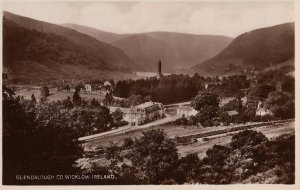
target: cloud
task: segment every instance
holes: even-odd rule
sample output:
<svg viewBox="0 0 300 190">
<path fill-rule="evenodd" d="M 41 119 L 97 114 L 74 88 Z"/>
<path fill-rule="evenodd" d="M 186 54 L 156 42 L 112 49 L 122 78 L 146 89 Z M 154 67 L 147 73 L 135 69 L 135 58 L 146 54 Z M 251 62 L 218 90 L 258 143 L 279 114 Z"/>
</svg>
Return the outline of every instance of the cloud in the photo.
<svg viewBox="0 0 300 190">
<path fill-rule="evenodd" d="M 134 33 L 152 31 L 169 31 L 202 34 L 224 35 L 234 37 L 244 32 L 258 28 L 294 21 L 294 6 L 293 2 L 255 2 L 251 1 L 245 2 L 167 2 L 159 2 L 121 2 L 103 2 L 99 3 L 73 2 L 62 2 L 64 3 L 52 2 L 45 3 L 39 2 L 24 3 L 19 2 L 13 3 L 4 3 L 4 10 L 10 11 L 14 13 L 45 21 L 59 24 L 66 23 L 73 23 L 90 26 L 102 30 L 119 33 Z"/>
</svg>

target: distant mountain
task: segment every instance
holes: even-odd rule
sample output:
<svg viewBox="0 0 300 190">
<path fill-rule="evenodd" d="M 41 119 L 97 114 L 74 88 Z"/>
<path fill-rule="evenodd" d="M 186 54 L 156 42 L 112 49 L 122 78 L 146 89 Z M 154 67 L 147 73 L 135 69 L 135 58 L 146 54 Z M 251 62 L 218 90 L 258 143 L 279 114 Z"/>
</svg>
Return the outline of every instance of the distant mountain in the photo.
<svg viewBox="0 0 300 190">
<path fill-rule="evenodd" d="M 218 75 L 232 73 L 240 71 L 238 70 L 249 68 L 257 70 L 261 70 L 266 68 L 275 66 L 287 62 L 291 62 L 294 58 L 294 23 L 287 23 L 279 25 L 258 29 L 253 31 L 242 34 L 233 40 L 231 44 L 217 55 L 214 57 L 203 62 L 198 65 L 191 68 L 191 72 L 196 73 L 196 72 L 203 75 Z"/>
<path fill-rule="evenodd" d="M 131 58 L 126 55 L 122 50 L 107 43 L 101 42 L 94 38 L 87 35 L 59 25 L 52 24 L 13 14 L 8 12 L 4 12 L 3 35 L 4 65 L 8 65 L 19 72 L 34 76 L 37 71 L 43 71 L 44 68 L 49 71 L 53 71 L 51 75 L 53 77 L 56 75 L 76 75 L 93 76 L 99 71 L 103 70 L 129 72 L 134 68 L 138 67 Z M 45 72 L 44 77 L 50 75 Z M 32 68 L 27 70 L 26 68 Z"/>
<path fill-rule="evenodd" d="M 156 69 L 156 62 L 159 57 L 162 61 L 162 68 L 164 72 L 185 72 L 185 68 L 186 69 L 194 65 L 201 60 L 205 60 L 215 55 L 226 47 L 230 43 L 232 39 L 227 37 L 222 36 L 202 35 L 198 35 L 178 33 L 168 32 L 149 32 L 151 33 L 134 34 L 112 43 L 116 46 L 119 47 L 125 51 L 131 58 L 148 70 L 152 70 L 152 71 Z"/>
<path fill-rule="evenodd" d="M 142 67 L 144 71 L 155 71 L 157 62 L 159 58 L 162 60 L 162 66 L 163 72 L 185 72 L 190 67 L 215 55 L 225 48 L 232 40 L 232 38 L 223 36 L 203 35 L 198 35 L 169 32 L 154 32 L 130 34 L 118 34 L 106 32 L 94 28 L 72 24 L 65 24 L 64 26 L 68 27 L 91 36 L 101 41 L 105 41 L 124 50 L 124 52 L 132 58 L 136 63 Z"/>
<path fill-rule="evenodd" d="M 122 38 L 125 35 L 119 34 L 118 34 L 110 32 L 102 31 L 91 27 L 74 24 L 69 23 L 61 25 L 70 28 L 82 33 L 86 34 L 95 38 L 100 41 L 108 43 L 111 43 Z"/>
</svg>

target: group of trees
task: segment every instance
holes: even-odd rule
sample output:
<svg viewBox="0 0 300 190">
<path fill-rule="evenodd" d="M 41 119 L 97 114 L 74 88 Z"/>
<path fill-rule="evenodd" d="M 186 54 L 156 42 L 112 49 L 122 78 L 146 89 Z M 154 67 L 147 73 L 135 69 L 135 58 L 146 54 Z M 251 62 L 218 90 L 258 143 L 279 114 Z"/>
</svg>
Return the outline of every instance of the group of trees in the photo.
<svg viewBox="0 0 300 190">
<path fill-rule="evenodd" d="M 250 87 L 250 80 L 246 78 L 248 77 L 245 75 L 232 75 L 234 76 L 223 77 L 220 81 L 219 83 L 210 83 L 208 86 L 208 91 L 213 92 L 211 93 L 217 94 L 222 97 L 228 97 L 243 96 L 244 94 L 243 89 L 246 89 Z"/>
<path fill-rule="evenodd" d="M 275 87 L 271 85 L 263 84 L 258 85 L 249 89 L 247 93 L 247 102 L 243 102 L 239 96 L 238 96 L 224 105 L 220 106 L 220 97 L 214 93 L 207 91 L 199 91 L 198 95 L 193 98 L 191 104 L 198 112 L 195 116 L 192 116 L 188 118 L 181 118 L 176 121 L 175 124 L 182 125 L 194 125 L 199 123 L 205 126 L 215 126 L 220 124 L 220 122 L 226 125 L 230 123 L 244 123 L 252 121 L 268 121 L 272 119 L 289 119 L 295 117 L 295 103 L 293 95 L 294 94 L 283 91 L 277 91 Z M 259 106 L 265 108 L 265 110 L 269 110 L 271 114 L 269 114 L 262 116 L 257 114 L 257 110 Z M 228 111 L 235 111 L 238 113 L 235 115 L 229 115 Z"/>
<path fill-rule="evenodd" d="M 117 81 L 114 91 L 114 95 L 119 97 L 128 98 L 133 95 L 141 95 L 142 97 L 151 96 L 152 100 L 164 103 L 169 103 L 182 101 L 189 100 L 196 95 L 198 91 L 203 87 L 197 82 L 194 77 L 190 77 L 186 75 L 169 75 L 171 76 L 166 76 L 160 79 L 152 78 L 148 79 L 130 80 Z"/>
<path fill-rule="evenodd" d="M 151 130 L 143 133 L 141 137 L 133 139 L 129 138 L 124 139 L 123 144 L 118 146 L 114 144 L 106 149 L 103 154 L 107 155 L 106 158 L 111 160 L 110 165 L 105 167 L 92 165 L 94 167 L 85 168 L 86 173 L 94 173 L 100 170 L 113 173 L 119 179 L 116 183 L 125 184 L 177 184 L 190 183 L 213 184 L 248 183 L 252 182 L 263 183 L 294 183 L 295 161 L 295 135 L 284 135 L 270 140 L 260 132 L 248 130 L 240 132 L 232 136 L 231 142 L 226 145 L 215 145 L 206 152 L 206 156 L 201 159 L 194 153 L 180 157 L 175 143 L 161 130 Z M 272 174 L 271 181 L 258 177 L 262 173 L 267 173 Z M 104 182 L 93 182 L 96 184 L 100 184 Z M 99 156 L 100 152 L 95 154 Z M 94 154 L 90 155 L 94 158 Z"/>
<path fill-rule="evenodd" d="M 78 172 L 78 168 L 72 167 L 76 160 L 82 156 L 82 149 L 77 140 L 78 136 L 77 132 L 70 125 L 71 118 L 69 114 L 66 114 L 54 104 L 43 104 L 37 107 L 33 101 L 21 102 L 20 98 L 14 98 L 14 92 L 4 86 L 2 103 L 3 107 L 3 184 L 18 184 L 23 182 L 16 180 L 16 175 L 35 174 L 46 174 L 53 175 L 57 174 L 74 173 Z"/>
<path fill-rule="evenodd" d="M 122 107 L 129 108 L 129 107 L 138 105 L 152 100 L 151 97 L 152 96 L 147 96 L 143 97 L 142 95 L 132 95 L 128 98 L 121 99 L 112 97 L 112 95 L 106 93 L 105 98 L 103 101 L 104 104 L 106 105 L 118 107 Z"/>
<path fill-rule="evenodd" d="M 153 78 L 136 80 L 125 80 L 117 82 L 114 91 L 115 96 L 127 98 L 133 95 L 140 95 L 144 97 L 150 95 L 154 101 L 158 101 L 164 103 L 170 103 L 184 101 L 189 100 L 197 94 L 199 90 L 206 90 L 213 93 L 226 97 L 240 95 L 243 93 L 241 89 L 249 88 L 250 82 L 245 75 L 236 75 L 227 77 L 223 77 L 221 80 L 218 76 L 214 77 L 207 77 L 205 78 L 196 74 L 191 77 L 187 75 L 174 75 L 166 76 L 160 79 Z"/>
</svg>

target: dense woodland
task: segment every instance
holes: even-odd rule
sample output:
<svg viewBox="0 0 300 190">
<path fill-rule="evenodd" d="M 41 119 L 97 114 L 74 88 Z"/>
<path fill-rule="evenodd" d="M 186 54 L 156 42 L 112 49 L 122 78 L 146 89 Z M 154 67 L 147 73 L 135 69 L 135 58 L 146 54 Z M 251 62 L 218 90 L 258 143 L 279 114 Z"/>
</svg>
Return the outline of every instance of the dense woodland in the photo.
<svg viewBox="0 0 300 190">
<path fill-rule="evenodd" d="M 208 88 L 207 90 L 218 94 L 223 97 L 228 97 L 235 96 L 242 93 L 240 89 L 244 89 L 250 87 L 250 83 L 245 75 L 236 75 L 222 78 L 216 77 L 203 77 L 196 74 L 191 77 L 187 75 L 174 75 L 166 76 L 160 79 L 153 78 L 136 80 L 123 80 L 117 82 L 114 91 L 114 95 L 120 97 L 127 98 L 133 95 L 150 96 L 153 101 L 161 102 L 165 104 L 191 100 L 201 89 L 201 91 L 205 90 L 205 84 L 207 84 Z"/>
</svg>

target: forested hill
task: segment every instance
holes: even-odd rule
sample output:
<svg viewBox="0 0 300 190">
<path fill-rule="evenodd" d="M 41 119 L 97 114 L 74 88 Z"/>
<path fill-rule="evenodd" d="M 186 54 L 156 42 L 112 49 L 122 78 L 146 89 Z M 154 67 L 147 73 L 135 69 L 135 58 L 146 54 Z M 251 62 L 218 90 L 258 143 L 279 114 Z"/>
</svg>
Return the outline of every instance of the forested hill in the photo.
<svg viewBox="0 0 300 190">
<path fill-rule="evenodd" d="M 126 55 L 122 50 L 107 43 L 101 42 L 94 38 L 71 29 L 56 25 L 16 15 L 8 12 L 4 12 L 3 33 L 4 65 L 14 69 L 14 72 L 22 72 L 22 74 L 31 76 L 40 75 L 37 71 L 44 71 L 43 77 L 51 76 L 54 77 L 69 75 L 87 76 L 94 76 L 94 74 L 101 70 L 105 70 L 129 72 L 136 67 L 136 65 L 133 60 Z"/>
<path fill-rule="evenodd" d="M 294 59 L 294 23 L 287 23 L 283 24 L 259 29 L 242 34 L 233 40 L 231 44 L 216 56 L 203 62 L 196 66 L 191 68 L 191 72 L 202 74 L 227 74 L 231 72 L 235 72 L 242 69 L 249 68 L 260 70 L 271 66 L 275 66 L 281 63 L 290 61 Z"/>
<path fill-rule="evenodd" d="M 114 66 L 102 59 L 95 53 L 89 52 L 82 46 L 73 42 L 62 36 L 41 32 L 24 28 L 13 22 L 5 18 L 3 20 L 3 64 L 8 70 L 10 74 L 10 78 L 38 79 L 47 78 L 65 78 L 78 76 L 85 77 L 93 76 L 103 69 L 110 70 L 114 68 Z M 129 71 L 129 68 L 124 66 L 122 70 Z"/>
</svg>

